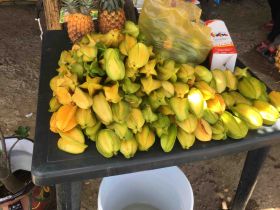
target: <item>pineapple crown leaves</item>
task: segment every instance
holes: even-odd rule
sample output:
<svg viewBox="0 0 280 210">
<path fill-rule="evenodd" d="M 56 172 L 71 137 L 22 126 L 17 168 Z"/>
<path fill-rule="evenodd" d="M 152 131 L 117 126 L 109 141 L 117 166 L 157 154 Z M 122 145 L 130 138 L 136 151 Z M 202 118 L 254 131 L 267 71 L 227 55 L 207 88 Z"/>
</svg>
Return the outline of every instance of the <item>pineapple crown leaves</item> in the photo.
<svg viewBox="0 0 280 210">
<path fill-rule="evenodd" d="M 99 8 L 102 10 L 108 10 L 109 12 L 116 11 L 120 9 L 123 9 L 125 3 L 124 0 L 100 0 L 99 4 Z"/>
<path fill-rule="evenodd" d="M 62 0 L 62 6 L 66 8 L 68 12 L 73 13 L 79 12 L 79 8 L 80 4 L 79 5 L 79 0 Z"/>
<path fill-rule="evenodd" d="M 95 3 L 95 0 L 80 0 L 80 5 L 85 7 L 90 8 L 94 7 Z"/>
<path fill-rule="evenodd" d="M 82 13 L 87 15 L 90 14 L 90 11 L 95 8 L 97 7 L 96 2 L 96 0 L 80 0 L 80 10 Z"/>
</svg>

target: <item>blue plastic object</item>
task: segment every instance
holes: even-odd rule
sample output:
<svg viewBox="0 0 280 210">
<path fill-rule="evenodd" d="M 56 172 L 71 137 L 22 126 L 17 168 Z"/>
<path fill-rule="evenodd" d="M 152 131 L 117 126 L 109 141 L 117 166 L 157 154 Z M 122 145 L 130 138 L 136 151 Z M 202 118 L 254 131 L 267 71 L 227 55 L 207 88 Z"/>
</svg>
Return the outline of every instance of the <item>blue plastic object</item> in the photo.
<svg viewBox="0 0 280 210">
<path fill-rule="evenodd" d="M 221 1 L 222 0 L 214 0 L 214 2 L 218 5 L 220 5 Z"/>
</svg>

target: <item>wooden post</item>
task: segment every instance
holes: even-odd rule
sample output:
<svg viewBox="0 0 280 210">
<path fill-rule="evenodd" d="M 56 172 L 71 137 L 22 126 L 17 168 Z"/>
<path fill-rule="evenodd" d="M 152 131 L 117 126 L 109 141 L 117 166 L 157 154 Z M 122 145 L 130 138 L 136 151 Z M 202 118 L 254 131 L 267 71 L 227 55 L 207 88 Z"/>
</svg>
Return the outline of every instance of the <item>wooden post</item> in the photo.
<svg viewBox="0 0 280 210">
<path fill-rule="evenodd" d="M 45 18 L 46 20 L 47 30 L 61 30 L 62 28 L 61 24 L 59 22 L 59 1 L 57 0 L 43 0 L 44 8 Z"/>
</svg>

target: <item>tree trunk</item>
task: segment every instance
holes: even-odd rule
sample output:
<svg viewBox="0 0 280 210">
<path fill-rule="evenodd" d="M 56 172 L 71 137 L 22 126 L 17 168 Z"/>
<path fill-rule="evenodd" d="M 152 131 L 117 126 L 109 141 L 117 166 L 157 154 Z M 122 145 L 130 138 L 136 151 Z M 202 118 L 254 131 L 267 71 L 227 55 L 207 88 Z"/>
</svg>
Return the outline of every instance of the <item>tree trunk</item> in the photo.
<svg viewBox="0 0 280 210">
<path fill-rule="evenodd" d="M 46 22 L 47 28 L 47 30 L 61 30 L 62 28 L 61 24 L 59 22 L 59 4 L 58 0 L 44 0 L 44 9 Z"/>
</svg>

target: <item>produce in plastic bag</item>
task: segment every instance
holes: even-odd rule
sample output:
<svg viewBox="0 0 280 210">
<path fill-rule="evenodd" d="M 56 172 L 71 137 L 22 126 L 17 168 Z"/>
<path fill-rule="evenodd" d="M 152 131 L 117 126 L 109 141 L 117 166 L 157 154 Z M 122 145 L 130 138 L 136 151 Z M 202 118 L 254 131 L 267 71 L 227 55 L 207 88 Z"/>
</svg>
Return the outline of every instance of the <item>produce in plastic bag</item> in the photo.
<svg viewBox="0 0 280 210">
<path fill-rule="evenodd" d="M 191 63 L 200 64 L 205 60 L 212 47 L 210 36 L 210 30 L 200 19 L 201 13 L 201 9 L 194 4 L 180 0 L 145 0 L 139 19 L 139 26 L 143 36 L 145 36 L 145 42 L 154 46 L 156 52 L 161 54 L 165 58 L 171 58 L 181 63 Z"/>
</svg>

